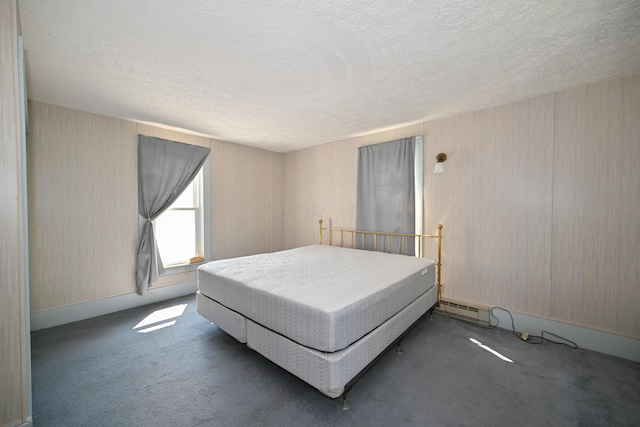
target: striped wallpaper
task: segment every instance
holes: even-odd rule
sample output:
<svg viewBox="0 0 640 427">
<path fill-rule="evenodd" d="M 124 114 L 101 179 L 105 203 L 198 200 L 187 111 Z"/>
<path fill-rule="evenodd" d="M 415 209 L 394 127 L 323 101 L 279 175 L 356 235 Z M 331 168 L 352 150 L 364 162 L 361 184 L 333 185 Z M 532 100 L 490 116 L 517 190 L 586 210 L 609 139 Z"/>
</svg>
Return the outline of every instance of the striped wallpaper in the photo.
<svg viewBox="0 0 640 427">
<path fill-rule="evenodd" d="M 586 85 L 557 93 L 555 99 L 555 135 L 553 171 L 554 183 L 552 254 L 553 258 L 550 301 L 552 318 L 560 317 L 574 323 L 593 326 L 636 337 L 640 335 L 640 75 Z"/>
<path fill-rule="evenodd" d="M 135 256 L 137 245 L 137 168 L 136 125 L 130 122 L 31 101 L 29 105 L 30 119 L 28 146 L 31 301 L 32 311 L 61 306 L 130 292 L 135 276 Z"/>
<path fill-rule="evenodd" d="M 0 170 L 0 388 L 0 425 L 20 425 L 27 420 L 31 413 L 31 406 L 28 320 L 26 310 L 26 261 L 23 254 L 26 244 L 23 203 L 22 135 L 24 130 L 21 121 L 20 95 L 18 63 L 18 25 L 17 5 L 15 0 L 0 0 Z"/>
<path fill-rule="evenodd" d="M 553 96 L 548 95 L 516 103 L 441 120 L 425 123 L 425 199 L 425 230 L 433 229 L 433 223 L 444 223 L 446 239 L 444 269 L 445 294 L 458 299 L 503 306 L 529 313 L 546 315 L 550 278 L 550 264 L 538 261 L 546 258 L 550 246 L 551 220 L 551 199 L 553 128 Z M 438 152 L 446 152 L 445 174 L 433 174 L 432 165 Z"/>
<path fill-rule="evenodd" d="M 357 147 L 418 134 L 425 135 L 424 230 L 430 233 L 440 221 L 444 224 L 443 269 L 444 295 L 633 337 L 640 337 L 639 238 L 637 215 L 639 210 L 640 76 L 636 75 L 582 86 L 500 106 L 318 146 L 284 155 L 36 102 L 30 103 L 29 180 L 32 310 L 40 310 L 133 292 L 137 235 L 136 133 L 211 146 L 211 251 L 215 259 L 316 243 L 319 217 L 335 226 L 355 226 L 355 209 Z M 448 153 L 443 176 L 431 173 L 438 152 Z M 164 278 L 160 286 L 194 278 L 186 277 Z"/>
<path fill-rule="evenodd" d="M 281 248 L 282 177 L 283 173 L 282 154 L 274 153 L 156 127 L 69 109 L 37 102 L 30 102 L 30 128 L 28 146 L 31 296 L 31 311 L 38 311 L 135 292 L 135 275 L 138 238 L 137 187 L 137 133 L 193 144 L 211 147 L 211 254 L 216 259 L 276 250 Z M 158 287 L 194 280 L 194 273 L 182 273 L 164 277 L 154 286 Z"/>
<path fill-rule="evenodd" d="M 424 233 L 433 232 L 438 223 L 444 223 L 443 258 L 444 295 L 466 301 L 504 307 L 514 311 L 633 337 L 640 338 L 640 232 L 638 227 L 640 207 L 640 74 L 618 79 L 594 83 L 501 106 L 454 116 L 377 134 L 331 143 L 285 155 L 285 222 L 289 231 L 284 237 L 286 248 L 315 242 L 317 218 L 321 217 L 335 225 L 353 227 L 355 222 L 357 147 L 410 135 L 425 134 Z M 438 152 L 447 153 L 444 175 L 432 174 Z"/>
</svg>

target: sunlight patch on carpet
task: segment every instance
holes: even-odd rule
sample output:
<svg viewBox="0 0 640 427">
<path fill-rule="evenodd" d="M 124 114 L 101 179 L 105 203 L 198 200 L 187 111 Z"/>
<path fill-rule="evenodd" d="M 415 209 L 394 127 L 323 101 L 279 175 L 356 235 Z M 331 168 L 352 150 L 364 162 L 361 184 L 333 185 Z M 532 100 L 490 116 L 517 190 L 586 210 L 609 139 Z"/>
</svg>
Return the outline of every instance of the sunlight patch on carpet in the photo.
<svg viewBox="0 0 640 427">
<path fill-rule="evenodd" d="M 487 351 L 495 355 L 501 359 L 508 362 L 512 363 L 514 362 L 510 359 L 504 356 L 498 352 L 483 344 L 473 338 L 470 338 L 470 341 Z"/>
<path fill-rule="evenodd" d="M 149 326 L 148 328 L 138 330 L 139 333 L 145 333 L 172 326 L 176 323 L 176 320 L 168 321 L 169 319 L 173 319 L 182 316 L 188 304 L 180 304 L 170 307 L 157 310 L 146 317 L 135 326 L 132 328 L 135 330 Z"/>
</svg>

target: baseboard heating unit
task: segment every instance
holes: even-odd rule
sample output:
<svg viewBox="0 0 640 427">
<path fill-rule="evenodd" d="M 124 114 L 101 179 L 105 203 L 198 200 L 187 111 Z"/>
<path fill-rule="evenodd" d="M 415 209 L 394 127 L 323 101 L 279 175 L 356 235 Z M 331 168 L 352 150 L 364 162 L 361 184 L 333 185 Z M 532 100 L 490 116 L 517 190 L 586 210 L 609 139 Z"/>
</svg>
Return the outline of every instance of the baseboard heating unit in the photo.
<svg viewBox="0 0 640 427">
<path fill-rule="evenodd" d="M 449 298 L 443 298 L 440 302 L 440 306 L 435 309 L 444 314 L 448 314 L 449 316 L 461 319 L 485 326 L 490 326 L 490 307 L 473 303 L 473 304 Z"/>
</svg>

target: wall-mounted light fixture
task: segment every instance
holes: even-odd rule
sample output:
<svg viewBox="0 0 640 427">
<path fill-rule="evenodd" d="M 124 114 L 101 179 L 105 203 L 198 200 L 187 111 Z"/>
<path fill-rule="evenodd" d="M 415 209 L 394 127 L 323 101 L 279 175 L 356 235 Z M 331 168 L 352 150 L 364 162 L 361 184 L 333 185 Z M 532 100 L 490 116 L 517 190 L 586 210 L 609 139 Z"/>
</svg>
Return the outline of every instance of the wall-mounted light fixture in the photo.
<svg viewBox="0 0 640 427">
<path fill-rule="evenodd" d="M 434 173 L 444 173 L 444 168 L 443 164 L 446 160 L 447 158 L 446 154 L 442 153 L 440 153 L 436 156 L 437 160 L 434 170 Z"/>
</svg>

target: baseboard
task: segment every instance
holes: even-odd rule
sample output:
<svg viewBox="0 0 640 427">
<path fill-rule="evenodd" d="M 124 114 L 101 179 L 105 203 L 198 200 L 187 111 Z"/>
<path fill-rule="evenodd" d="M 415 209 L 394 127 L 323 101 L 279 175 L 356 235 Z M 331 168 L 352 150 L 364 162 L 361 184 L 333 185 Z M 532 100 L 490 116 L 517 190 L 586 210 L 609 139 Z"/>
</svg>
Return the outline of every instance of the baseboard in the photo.
<svg viewBox="0 0 640 427">
<path fill-rule="evenodd" d="M 540 335 L 543 330 L 570 340 L 582 348 L 591 350 L 638 362 L 640 362 L 640 339 L 633 338 L 552 320 L 519 313 L 511 312 L 514 319 L 515 329 L 520 332 L 526 332 L 530 335 Z M 511 319 L 505 311 L 495 308 L 491 320 L 491 324 L 495 324 L 497 318 L 499 322 L 498 327 L 510 330 L 512 329 Z M 548 336 L 548 338 L 558 340 L 554 337 Z"/>
<path fill-rule="evenodd" d="M 4 425 L 3 427 L 32 427 L 33 425 L 33 421 L 31 416 L 29 416 L 25 421 L 25 419 L 12 422 L 9 423 Z"/>
<path fill-rule="evenodd" d="M 194 281 L 150 289 L 143 297 L 133 293 L 31 313 L 31 331 L 43 329 L 148 304 L 191 294 L 196 292 L 198 284 Z M 640 339 L 633 338 L 534 316 L 515 312 L 511 312 L 514 319 L 516 330 L 521 332 L 525 331 L 532 335 L 540 335 L 542 331 L 547 331 L 572 341 L 580 347 L 634 361 L 640 362 Z M 490 321 L 493 325 L 498 318 L 498 327 L 511 330 L 511 319 L 505 311 L 496 308 Z"/>
<path fill-rule="evenodd" d="M 90 318 L 123 310 L 135 307 L 149 304 L 195 293 L 197 289 L 197 281 L 191 281 L 182 283 L 154 288 L 150 288 L 148 292 L 141 296 L 135 293 L 127 294 L 81 303 L 34 312 L 31 313 L 31 331 L 34 331 Z"/>
</svg>

